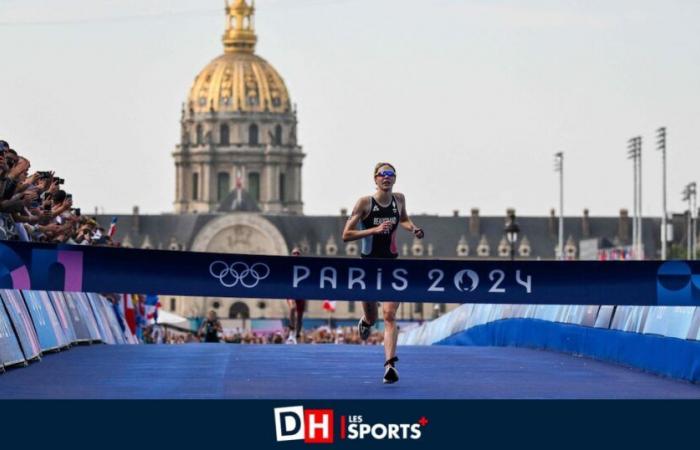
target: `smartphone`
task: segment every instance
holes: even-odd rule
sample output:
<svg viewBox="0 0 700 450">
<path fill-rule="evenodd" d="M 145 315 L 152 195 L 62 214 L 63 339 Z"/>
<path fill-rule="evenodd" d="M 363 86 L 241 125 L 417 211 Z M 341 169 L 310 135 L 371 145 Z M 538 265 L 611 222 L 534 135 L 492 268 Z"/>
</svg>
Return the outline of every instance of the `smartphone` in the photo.
<svg viewBox="0 0 700 450">
<path fill-rule="evenodd" d="M 44 210 L 48 212 L 52 211 L 51 210 L 51 204 L 45 204 L 44 206 Z"/>
</svg>

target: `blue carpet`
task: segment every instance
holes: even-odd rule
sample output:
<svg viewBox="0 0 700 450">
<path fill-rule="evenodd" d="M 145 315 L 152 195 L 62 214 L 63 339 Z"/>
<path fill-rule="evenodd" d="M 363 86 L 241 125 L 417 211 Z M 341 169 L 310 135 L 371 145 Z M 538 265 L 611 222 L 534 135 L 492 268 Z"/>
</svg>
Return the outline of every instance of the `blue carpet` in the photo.
<svg viewBox="0 0 700 450">
<path fill-rule="evenodd" d="M 389 386 L 381 384 L 383 357 L 382 347 L 330 345 L 255 345 L 189 344 L 175 345 L 108 346 L 104 345 L 81 346 L 62 353 L 46 355 L 41 361 L 24 368 L 11 369 L 0 377 L 0 398 L 7 399 L 293 399 L 550 399 L 615 398 L 623 399 L 652 398 L 700 398 L 700 387 L 686 382 L 668 379 L 615 365 L 563 354 L 522 348 L 429 346 L 399 347 L 401 382 Z"/>
</svg>

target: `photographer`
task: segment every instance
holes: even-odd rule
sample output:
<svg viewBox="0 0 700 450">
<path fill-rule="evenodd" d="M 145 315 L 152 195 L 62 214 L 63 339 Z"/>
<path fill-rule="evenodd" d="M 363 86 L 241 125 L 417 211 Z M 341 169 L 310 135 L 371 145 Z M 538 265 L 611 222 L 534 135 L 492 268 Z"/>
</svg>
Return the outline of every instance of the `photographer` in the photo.
<svg viewBox="0 0 700 450">
<path fill-rule="evenodd" d="M 207 318 L 202 323 L 198 331 L 198 336 L 204 338 L 204 342 L 211 343 L 220 343 L 219 333 L 223 333 L 223 329 L 215 311 L 211 310 L 208 314 Z"/>
</svg>

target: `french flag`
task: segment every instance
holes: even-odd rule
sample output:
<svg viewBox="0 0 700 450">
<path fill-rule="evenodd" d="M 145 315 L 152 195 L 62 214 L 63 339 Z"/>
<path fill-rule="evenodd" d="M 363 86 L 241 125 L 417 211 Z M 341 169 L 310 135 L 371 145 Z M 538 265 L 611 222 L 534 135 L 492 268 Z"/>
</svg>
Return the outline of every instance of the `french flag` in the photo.
<svg viewBox="0 0 700 450">
<path fill-rule="evenodd" d="M 108 235 L 111 239 L 113 237 L 116 232 L 117 226 L 117 221 L 118 219 L 115 215 L 112 220 L 110 226 L 108 230 Z"/>
<path fill-rule="evenodd" d="M 137 333 L 136 332 L 136 313 L 135 308 L 131 294 L 125 294 L 122 296 L 124 307 L 124 318 L 127 325 L 133 334 Z"/>
<path fill-rule="evenodd" d="M 161 306 L 159 299 L 157 295 L 147 295 L 145 302 L 145 312 L 147 323 L 151 324 L 153 323 L 157 323 L 158 314 L 158 310 Z"/>
</svg>

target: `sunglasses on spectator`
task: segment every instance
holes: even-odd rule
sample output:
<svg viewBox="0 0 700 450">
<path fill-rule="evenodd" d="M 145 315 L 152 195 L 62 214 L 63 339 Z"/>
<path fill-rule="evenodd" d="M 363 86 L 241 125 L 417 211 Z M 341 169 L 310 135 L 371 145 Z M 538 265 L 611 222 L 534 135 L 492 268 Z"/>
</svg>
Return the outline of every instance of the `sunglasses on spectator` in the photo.
<svg viewBox="0 0 700 450">
<path fill-rule="evenodd" d="M 396 176 L 396 175 L 395 171 L 391 170 L 387 170 L 378 172 L 377 173 L 375 176 L 386 177 L 392 177 Z"/>
</svg>

